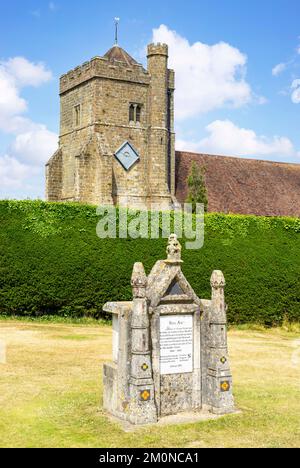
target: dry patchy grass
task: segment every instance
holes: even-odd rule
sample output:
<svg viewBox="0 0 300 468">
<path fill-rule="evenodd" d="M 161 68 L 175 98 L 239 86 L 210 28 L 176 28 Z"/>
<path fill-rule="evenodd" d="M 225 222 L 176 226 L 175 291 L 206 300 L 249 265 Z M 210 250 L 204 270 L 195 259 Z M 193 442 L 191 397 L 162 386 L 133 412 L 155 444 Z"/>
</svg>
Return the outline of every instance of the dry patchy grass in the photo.
<svg viewBox="0 0 300 468">
<path fill-rule="evenodd" d="M 22 321 L 5 320 L 0 322 L 0 339 L 7 344 L 7 364 L 0 364 L 0 447 L 203 447 L 300 447 L 300 333 L 295 330 L 274 329 L 270 330 L 232 328 L 229 333 L 229 342 L 236 402 L 243 414 L 232 415 L 216 420 L 183 425 L 156 427 L 154 432 L 149 426 L 127 434 L 116 424 L 107 419 L 101 408 L 102 380 L 102 363 L 111 359 L 111 327 L 94 324 L 38 323 Z"/>
</svg>

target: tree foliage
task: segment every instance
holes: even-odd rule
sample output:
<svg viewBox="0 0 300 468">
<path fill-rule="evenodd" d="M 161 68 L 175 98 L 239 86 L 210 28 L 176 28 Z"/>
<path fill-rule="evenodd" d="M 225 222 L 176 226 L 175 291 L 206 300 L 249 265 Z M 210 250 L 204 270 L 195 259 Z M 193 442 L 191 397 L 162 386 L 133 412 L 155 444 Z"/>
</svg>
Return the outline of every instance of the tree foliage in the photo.
<svg viewBox="0 0 300 468">
<path fill-rule="evenodd" d="M 200 167 L 197 163 L 193 162 L 190 171 L 187 181 L 188 189 L 188 196 L 186 202 L 192 204 L 192 208 L 194 213 L 196 212 L 196 207 L 197 203 L 204 205 L 204 211 L 207 212 L 208 206 L 208 195 L 206 186 L 205 181 L 205 176 L 206 170 L 205 166 Z"/>
</svg>

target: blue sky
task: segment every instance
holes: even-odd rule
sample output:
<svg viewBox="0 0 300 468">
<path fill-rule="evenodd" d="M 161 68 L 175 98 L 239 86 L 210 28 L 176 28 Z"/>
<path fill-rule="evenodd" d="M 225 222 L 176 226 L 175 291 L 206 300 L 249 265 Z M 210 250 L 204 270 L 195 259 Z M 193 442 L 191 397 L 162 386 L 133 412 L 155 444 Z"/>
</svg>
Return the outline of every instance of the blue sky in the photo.
<svg viewBox="0 0 300 468">
<path fill-rule="evenodd" d="M 102 55 L 112 46 L 114 37 L 113 17 L 120 16 L 120 45 L 140 61 L 145 62 L 144 51 L 146 44 L 153 40 L 166 41 L 170 47 L 170 63 L 177 73 L 176 108 L 177 148 L 195 151 L 300 163 L 300 4 L 299 0 L 229 0 L 153 2 L 145 4 L 139 1 L 101 1 L 57 0 L 53 2 L 37 0 L 11 0 L 0 3 L 0 198 L 14 197 L 21 198 L 44 197 L 44 164 L 56 146 L 59 121 L 58 81 L 60 75 L 96 55 Z"/>
</svg>

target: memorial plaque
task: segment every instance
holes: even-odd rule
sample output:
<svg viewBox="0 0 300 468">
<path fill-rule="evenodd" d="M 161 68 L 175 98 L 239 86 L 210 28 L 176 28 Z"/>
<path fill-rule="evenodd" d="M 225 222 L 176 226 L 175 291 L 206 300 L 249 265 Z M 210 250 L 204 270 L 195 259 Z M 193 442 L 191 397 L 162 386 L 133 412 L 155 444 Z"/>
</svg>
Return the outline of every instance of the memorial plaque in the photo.
<svg viewBox="0 0 300 468">
<path fill-rule="evenodd" d="M 160 317 L 160 371 L 162 375 L 186 373 L 193 373 L 193 315 L 169 315 Z"/>
</svg>

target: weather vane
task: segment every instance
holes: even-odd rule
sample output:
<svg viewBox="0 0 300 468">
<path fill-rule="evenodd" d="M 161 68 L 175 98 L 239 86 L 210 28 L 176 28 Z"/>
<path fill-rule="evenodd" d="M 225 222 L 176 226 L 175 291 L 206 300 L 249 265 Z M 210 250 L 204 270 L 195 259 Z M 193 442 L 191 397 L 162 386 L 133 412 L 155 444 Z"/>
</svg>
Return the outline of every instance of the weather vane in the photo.
<svg viewBox="0 0 300 468">
<path fill-rule="evenodd" d="M 120 19 L 119 17 L 115 17 L 114 19 L 115 23 L 115 45 L 118 45 L 118 28 Z"/>
</svg>

